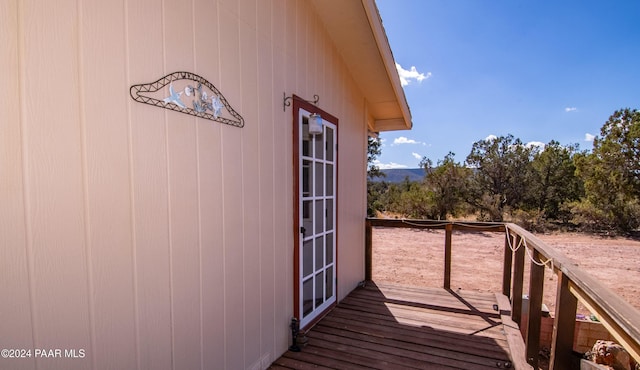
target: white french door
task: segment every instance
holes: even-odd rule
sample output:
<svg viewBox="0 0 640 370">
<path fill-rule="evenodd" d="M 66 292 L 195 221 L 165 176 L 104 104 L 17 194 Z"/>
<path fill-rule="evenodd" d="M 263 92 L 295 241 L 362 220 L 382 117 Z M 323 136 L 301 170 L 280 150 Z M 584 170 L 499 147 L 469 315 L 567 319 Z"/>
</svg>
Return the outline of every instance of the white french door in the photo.
<svg viewBox="0 0 640 370">
<path fill-rule="evenodd" d="M 299 219 L 300 231 L 299 236 L 298 269 L 299 273 L 298 282 L 299 311 L 300 327 L 304 327 L 315 319 L 320 314 L 336 302 L 336 159 L 336 125 L 323 119 L 322 133 L 313 135 L 309 133 L 309 120 L 310 112 L 300 108 L 298 115 L 299 171 Z"/>
</svg>

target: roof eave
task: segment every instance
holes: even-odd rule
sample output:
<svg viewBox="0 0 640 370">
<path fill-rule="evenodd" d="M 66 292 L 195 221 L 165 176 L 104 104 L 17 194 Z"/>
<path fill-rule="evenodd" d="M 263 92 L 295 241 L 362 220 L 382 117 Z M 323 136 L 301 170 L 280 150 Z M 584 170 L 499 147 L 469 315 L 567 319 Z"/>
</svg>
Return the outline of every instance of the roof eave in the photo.
<svg viewBox="0 0 640 370">
<path fill-rule="evenodd" d="M 374 119 L 373 124 L 373 132 L 400 130 L 408 130 L 412 129 L 412 120 L 409 106 L 405 96 L 397 70 L 395 60 L 377 7 L 374 0 L 361 0 L 366 13 L 375 39 L 388 76 L 402 114 L 402 117 L 387 119 Z"/>
<path fill-rule="evenodd" d="M 350 73 L 352 77 L 365 99 L 367 110 L 369 130 L 375 132 L 397 130 L 406 130 L 412 128 L 411 114 L 400 81 L 391 49 L 377 8 L 374 0 L 349 1 L 339 0 L 311 0 L 317 13 Z"/>
</svg>

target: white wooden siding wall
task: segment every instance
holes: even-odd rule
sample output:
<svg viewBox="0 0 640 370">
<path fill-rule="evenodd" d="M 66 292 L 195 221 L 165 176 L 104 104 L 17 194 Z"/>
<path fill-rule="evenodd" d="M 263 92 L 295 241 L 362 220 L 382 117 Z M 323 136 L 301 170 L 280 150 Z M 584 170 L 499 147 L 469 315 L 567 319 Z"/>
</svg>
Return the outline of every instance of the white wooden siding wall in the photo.
<svg viewBox="0 0 640 370">
<path fill-rule="evenodd" d="M 289 332 L 287 326 L 292 314 L 292 187 L 291 108 L 282 111 L 282 92 L 308 97 L 318 93 L 321 107 L 339 118 L 339 291 L 342 298 L 363 278 L 364 177 L 352 177 L 365 172 L 366 129 L 363 100 L 309 3 L 295 0 L 239 0 L 200 1 L 6 0 L 0 2 L 0 67 L 1 73 L 0 104 L 0 348 L 85 349 L 85 359 L 0 359 L 0 368 L 25 369 L 109 369 L 261 368 L 288 348 Z M 245 120 L 245 127 L 240 129 L 132 102 L 128 92 L 130 84 L 151 82 L 175 70 L 192 70 L 213 82 Z"/>
</svg>

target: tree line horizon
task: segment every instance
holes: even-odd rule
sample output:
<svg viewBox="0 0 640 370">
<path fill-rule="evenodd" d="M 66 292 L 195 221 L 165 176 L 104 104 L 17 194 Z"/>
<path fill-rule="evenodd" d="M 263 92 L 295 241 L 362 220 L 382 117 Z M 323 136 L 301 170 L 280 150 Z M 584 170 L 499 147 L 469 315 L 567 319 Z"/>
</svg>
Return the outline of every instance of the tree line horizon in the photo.
<svg viewBox="0 0 640 370">
<path fill-rule="evenodd" d="M 432 159 L 423 156 L 420 167 L 426 170 L 424 180 L 416 182 L 388 183 L 384 181 L 384 175 L 374 162 L 381 153 L 381 141 L 376 138 L 368 138 L 368 215 L 372 217 L 382 212 L 412 218 L 445 220 L 474 217 L 479 221 L 510 221 L 534 231 L 557 229 L 613 234 L 623 234 L 635 231 L 640 227 L 640 113 L 637 109 L 625 108 L 614 112 L 603 125 L 594 141 L 592 150 L 580 150 L 578 144 L 562 144 L 554 139 L 542 147 L 527 145 L 511 134 L 476 141 L 463 162 L 457 162 L 452 151 L 434 164 Z M 383 181 L 373 182 L 379 176 Z"/>
</svg>

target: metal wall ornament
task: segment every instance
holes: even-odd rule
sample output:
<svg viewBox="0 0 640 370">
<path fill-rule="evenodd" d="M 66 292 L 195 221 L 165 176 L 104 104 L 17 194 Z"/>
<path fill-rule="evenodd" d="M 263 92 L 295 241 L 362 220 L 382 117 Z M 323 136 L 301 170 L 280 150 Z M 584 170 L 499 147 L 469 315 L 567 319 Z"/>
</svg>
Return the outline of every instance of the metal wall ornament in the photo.
<svg viewBox="0 0 640 370">
<path fill-rule="evenodd" d="M 135 101 L 218 122 L 238 127 L 244 127 L 244 120 L 241 115 L 236 112 L 217 88 L 203 77 L 190 72 L 174 72 L 151 83 L 132 85 L 130 89 L 130 95 Z M 163 88 L 168 85 L 168 92 Z M 162 90 L 163 94 L 157 93 Z"/>
</svg>

